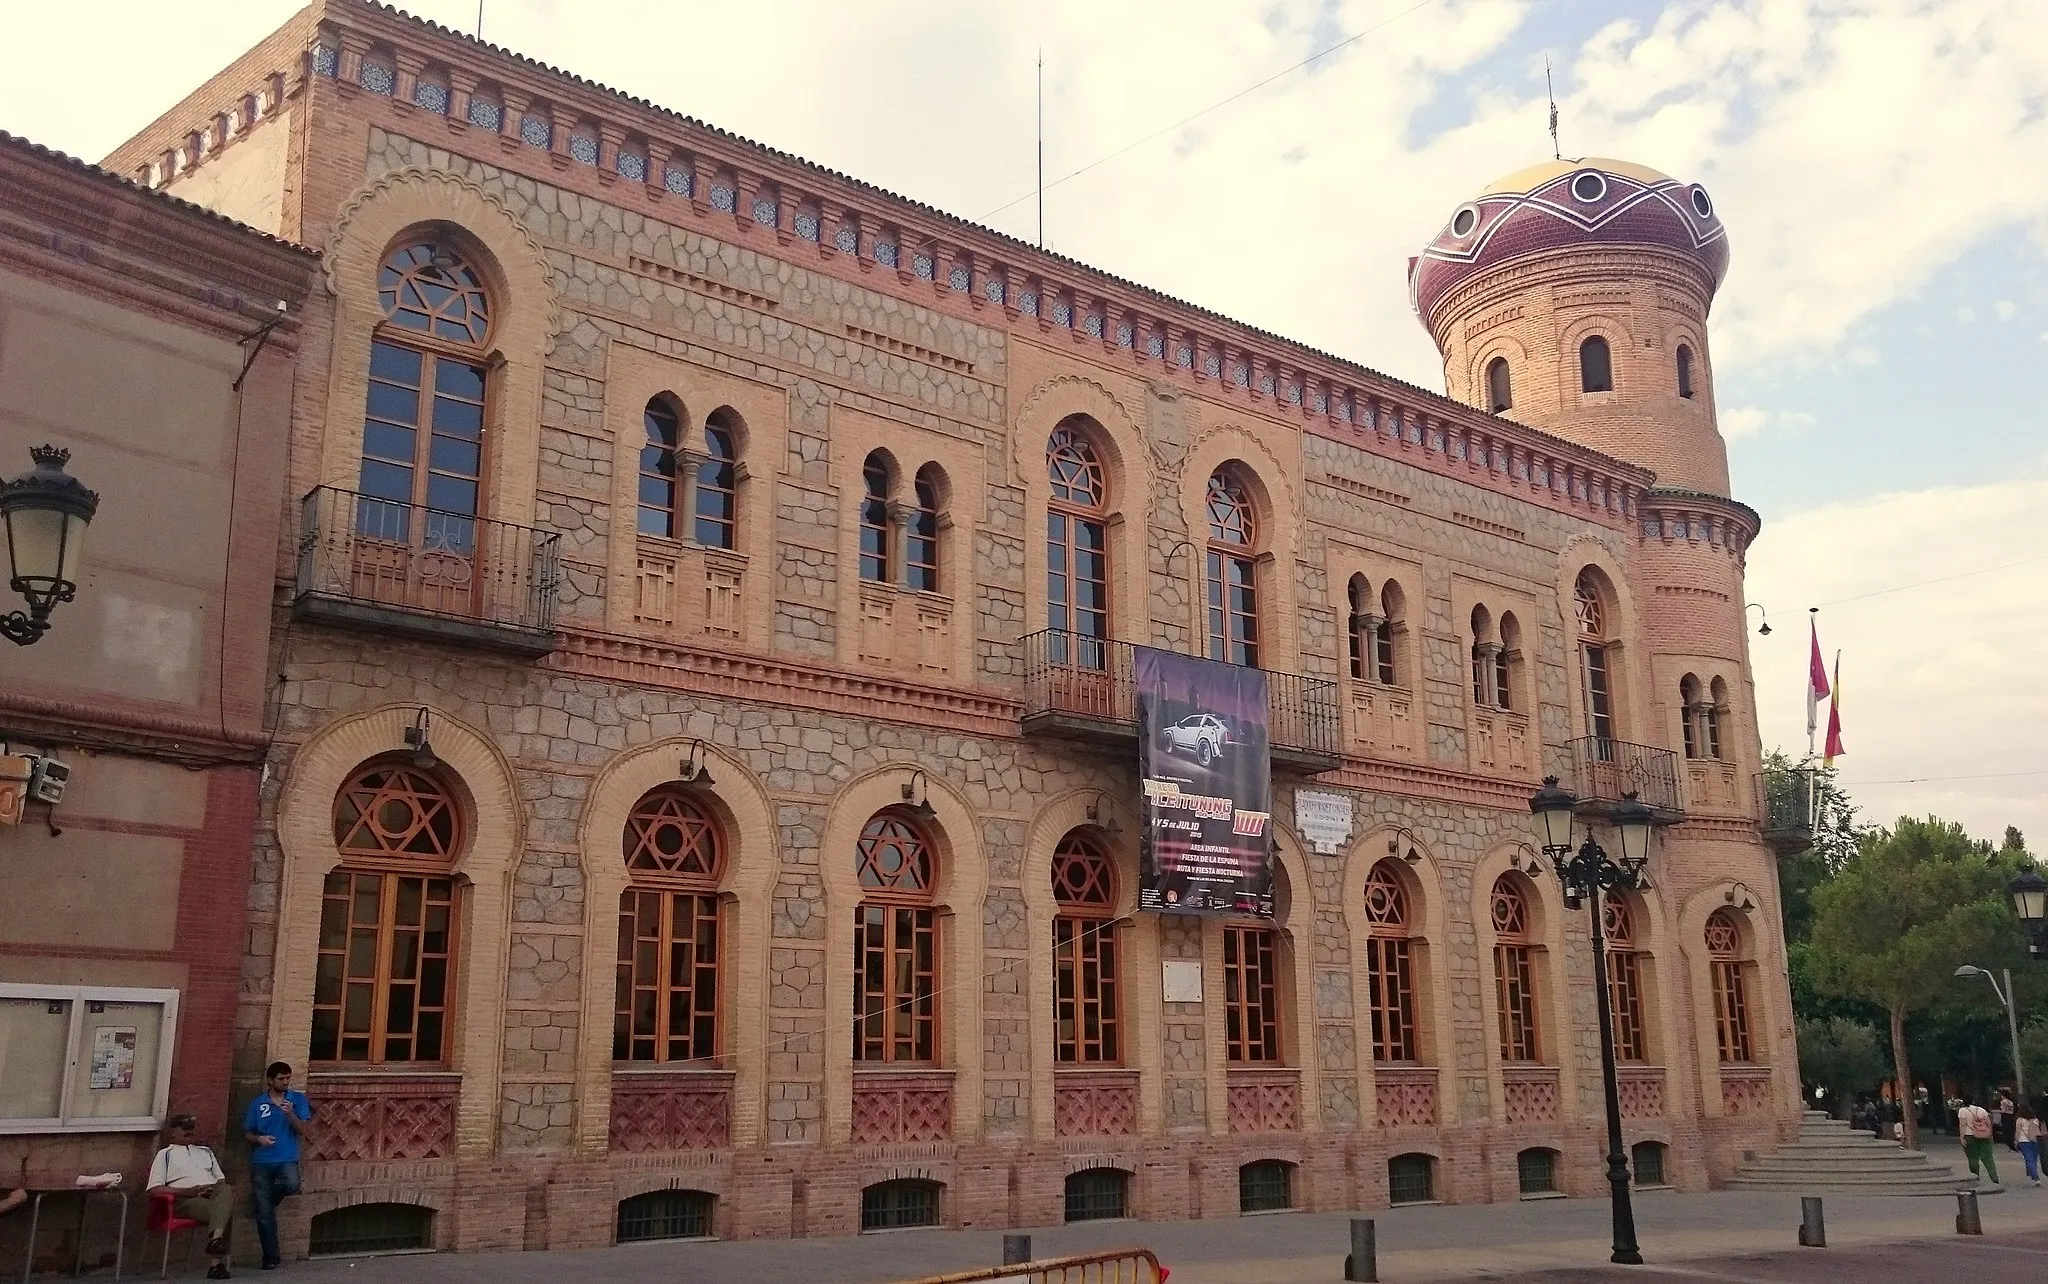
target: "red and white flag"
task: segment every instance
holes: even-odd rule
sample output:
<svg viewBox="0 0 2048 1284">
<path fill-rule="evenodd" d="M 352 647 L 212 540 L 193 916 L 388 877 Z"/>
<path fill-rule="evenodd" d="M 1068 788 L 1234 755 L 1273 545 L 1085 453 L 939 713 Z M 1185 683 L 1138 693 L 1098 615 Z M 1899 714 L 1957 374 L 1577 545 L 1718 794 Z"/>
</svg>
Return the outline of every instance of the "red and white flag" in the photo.
<svg viewBox="0 0 2048 1284">
<path fill-rule="evenodd" d="M 1840 652 L 1835 659 L 1834 679 L 1829 698 L 1829 712 L 1823 754 L 1823 767 L 1832 767 L 1836 758 L 1844 755 L 1846 751 L 1842 741 L 1839 705 L 1839 666 Z"/>
<path fill-rule="evenodd" d="M 1818 712 L 1821 702 L 1828 700 L 1832 692 L 1827 669 L 1817 637 L 1817 625 L 1810 616 L 1811 645 L 1807 699 L 1807 723 L 1809 738 L 1813 737 L 1818 727 Z"/>
</svg>

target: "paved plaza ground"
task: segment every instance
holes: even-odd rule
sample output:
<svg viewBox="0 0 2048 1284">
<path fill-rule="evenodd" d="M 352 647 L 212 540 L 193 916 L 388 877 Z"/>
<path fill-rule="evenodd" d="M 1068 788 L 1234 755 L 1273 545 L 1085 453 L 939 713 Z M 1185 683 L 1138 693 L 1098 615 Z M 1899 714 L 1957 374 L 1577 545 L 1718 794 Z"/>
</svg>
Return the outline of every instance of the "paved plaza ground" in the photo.
<svg viewBox="0 0 2048 1284">
<path fill-rule="evenodd" d="M 2048 1280 L 2048 1191 L 2021 1184 L 1982 1202 L 1983 1239 L 1954 1235 L 1954 1199 L 1825 1196 L 1829 1249 L 1796 1248 L 1799 1197 L 1775 1192 L 1643 1193 L 1635 1203 L 1646 1268 L 1607 1266 L 1609 1213 L 1606 1200 L 1544 1200 L 1511 1204 L 1415 1207 L 1377 1211 L 1380 1277 L 1387 1284 L 1440 1279 L 1477 1278 L 1563 1284 L 1628 1279 L 1654 1284 L 1775 1284 L 1779 1281 L 1927 1284 L 1939 1282 Z M 1000 1232 L 908 1231 L 834 1239 L 655 1243 L 581 1252 L 406 1256 L 296 1263 L 266 1280 L 305 1284 L 676 1284 L 882 1284 L 1000 1262 Z M 1044 1257 L 1129 1245 L 1149 1246 L 1172 1271 L 1172 1284 L 1310 1284 L 1341 1280 L 1347 1214 L 1273 1214 L 1192 1222 L 1107 1222 L 1033 1230 L 1034 1255 Z"/>
</svg>

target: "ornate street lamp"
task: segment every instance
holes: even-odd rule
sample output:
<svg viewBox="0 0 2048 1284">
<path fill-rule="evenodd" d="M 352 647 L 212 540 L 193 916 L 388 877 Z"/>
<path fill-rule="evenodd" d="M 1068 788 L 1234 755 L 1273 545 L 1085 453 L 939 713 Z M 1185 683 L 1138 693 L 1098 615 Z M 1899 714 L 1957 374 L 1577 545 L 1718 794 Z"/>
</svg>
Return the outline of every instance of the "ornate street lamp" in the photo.
<svg viewBox="0 0 2048 1284">
<path fill-rule="evenodd" d="M 2018 917 L 2029 939 L 2030 953 L 2038 956 L 2048 950 L 2048 881 L 2035 869 L 2029 867 L 2009 884 L 2009 891 Z"/>
<path fill-rule="evenodd" d="M 1575 796 L 1550 776 L 1530 801 L 1538 842 L 1557 870 L 1567 910 L 1586 902 L 1589 908 L 1608 1141 L 1607 1171 L 1611 1192 L 1613 1263 L 1639 1265 L 1643 1260 L 1636 1240 L 1627 1156 L 1623 1145 L 1604 933 L 1604 901 L 1607 890 L 1644 888 L 1653 812 L 1630 790 L 1612 810 L 1612 819 L 1619 833 L 1621 856 L 1617 862 L 1589 834 L 1575 852 L 1571 843 Z"/>
<path fill-rule="evenodd" d="M 98 496 L 64 471 L 71 452 L 52 445 L 31 448 L 33 470 L 0 484 L 0 523 L 5 526 L 10 560 L 10 587 L 27 602 L 28 609 L 0 616 L 0 634 L 19 645 L 33 644 L 50 628 L 49 617 L 56 603 L 73 601 L 85 530 L 97 509 Z"/>
</svg>

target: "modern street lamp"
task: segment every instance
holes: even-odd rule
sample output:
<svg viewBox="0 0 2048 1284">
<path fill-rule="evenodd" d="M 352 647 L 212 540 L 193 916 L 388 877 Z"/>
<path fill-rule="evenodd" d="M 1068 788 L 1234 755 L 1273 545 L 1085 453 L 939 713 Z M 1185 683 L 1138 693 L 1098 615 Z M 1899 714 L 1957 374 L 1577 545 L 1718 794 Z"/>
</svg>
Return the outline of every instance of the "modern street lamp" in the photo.
<svg viewBox="0 0 2048 1284">
<path fill-rule="evenodd" d="M 19 645 L 33 644 L 50 628 L 49 617 L 56 603 L 73 601 L 85 530 L 96 511 L 99 496 L 64 471 L 71 452 L 62 448 L 46 445 L 30 449 L 34 469 L 0 484 L 0 523 L 6 529 L 10 562 L 10 587 L 24 598 L 29 609 L 0 616 L 0 634 Z"/>
<path fill-rule="evenodd" d="M 2015 1074 L 2016 1097 L 2025 1100 L 2024 1072 L 2021 1064 L 2020 1049 L 2010 970 L 2004 970 L 2004 986 L 2002 990 L 1998 981 L 1989 971 L 1973 965 L 1966 964 L 1957 968 L 1953 975 L 1958 978 L 1982 976 L 1990 983 L 2007 1013 Z"/>
<path fill-rule="evenodd" d="M 1608 1142 L 1607 1175 L 1611 1190 L 1612 1228 L 1612 1263 L 1642 1264 L 1633 1218 L 1628 1161 L 1622 1134 L 1604 934 L 1605 893 L 1615 889 L 1636 890 L 1648 884 L 1644 876 L 1649 851 L 1653 812 L 1630 790 L 1611 811 L 1621 846 L 1620 860 L 1613 859 L 1589 833 L 1575 851 L 1571 845 L 1576 796 L 1560 786 L 1556 777 L 1550 775 L 1530 801 L 1539 845 L 1552 862 L 1563 889 L 1565 907 L 1571 911 L 1585 901 L 1589 906 Z"/>
<path fill-rule="evenodd" d="M 2028 937 L 2030 953 L 2038 957 L 2048 950 L 2048 880 L 2030 866 L 2009 884 L 2009 891 L 2019 920 Z"/>
</svg>

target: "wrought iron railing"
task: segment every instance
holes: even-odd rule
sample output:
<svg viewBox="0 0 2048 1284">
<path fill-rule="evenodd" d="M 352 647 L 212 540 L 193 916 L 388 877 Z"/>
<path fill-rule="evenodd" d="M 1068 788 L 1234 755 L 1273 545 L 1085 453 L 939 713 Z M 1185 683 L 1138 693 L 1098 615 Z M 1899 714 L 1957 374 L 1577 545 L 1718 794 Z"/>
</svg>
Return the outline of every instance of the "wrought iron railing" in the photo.
<svg viewBox="0 0 2048 1284">
<path fill-rule="evenodd" d="M 444 618 L 528 630 L 550 629 L 558 586 L 558 535 L 511 523 L 368 496 L 333 487 L 317 487 L 302 500 L 297 586 L 298 597 L 421 613 Z"/>
<path fill-rule="evenodd" d="M 1620 801 L 1631 792 L 1661 818 L 1675 818 L 1683 814 L 1679 785 L 1678 755 L 1670 750 L 1602 737 L 1582 737 L 1568 743 L 1572 764 L 1571 788 L 1582 804 L 1595 811 Z"/>
<path fill-rule="evenodd" d="M 1811 847 L 1815 832 L 1814 775 L 1809 770 L 1766 769 L 1754 778 L 1758 822 L 1766 842 L 1782 854 L 1792 854 Z"/>
<path fill-rule="evenodd" d="M 1049 629 L 1025 637 L 1025 691 L 1023 717 L 1027 722 L 1046 717 L 1063 717 L 1125 734 L 1135 734 L 1137 718 L 1133 644 Z M 1341 744 L 1337 684 L 1301 675 L 1267 670 L 1267 737 L 1273 751 L 1335 757 Z"/>
</svg>

